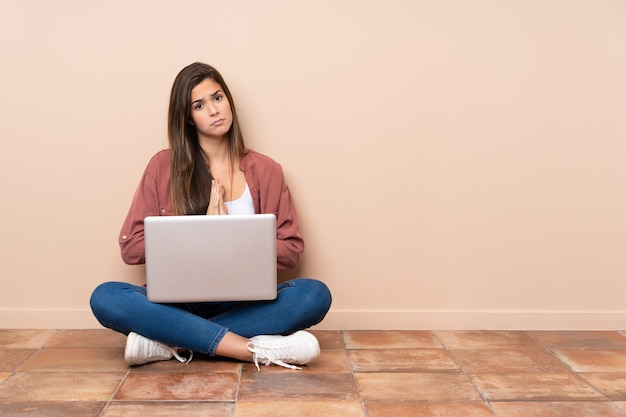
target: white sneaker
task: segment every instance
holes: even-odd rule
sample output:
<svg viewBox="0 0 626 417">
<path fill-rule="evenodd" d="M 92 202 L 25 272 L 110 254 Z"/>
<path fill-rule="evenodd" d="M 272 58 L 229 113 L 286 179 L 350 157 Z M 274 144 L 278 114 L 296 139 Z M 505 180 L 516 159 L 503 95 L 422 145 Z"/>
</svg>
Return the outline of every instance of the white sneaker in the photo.
<svg viewBox="0 0 626 417">
<path fill-rule="evenodd" d="M 259 371 L 259 362 L 267 366 L 273 363 L 277 365 L 292 369 L 302 369 L 296 365 L 303 365 L 312 361 L 318 358 L 320 354 L 320 349 L 318 341 L 312 334 L 305 331 L 299 331 L 295 333 L 287 336 L 273 335 L 261 335 L 253 337 L 248 344 L 248 350 L 253 353 L 254 363 Z"/>
<path fill-rule="evenodd" d="M 183 357 L 173 348 L 158 342 L 151 340 L 131 331 L 128 335 L 125 350 L 125 361 L 130 365 L 140 365 L 151 362 L 169 360 L 175 357 L 179 362 L 186 363 L 190 363 L 193 353 L 191 350 L 189 360 Z"/>
</svg>

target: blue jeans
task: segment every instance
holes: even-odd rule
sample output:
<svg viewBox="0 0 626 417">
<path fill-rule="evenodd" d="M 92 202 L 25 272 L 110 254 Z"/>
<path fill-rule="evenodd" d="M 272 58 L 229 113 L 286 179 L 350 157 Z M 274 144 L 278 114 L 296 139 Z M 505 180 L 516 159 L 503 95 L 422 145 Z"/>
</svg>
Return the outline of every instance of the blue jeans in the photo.
<svg viewBox="0 0 626 417">
<path fill-rule="evenodd" d="M 107 282 L 100 285 L 95 289 L 91 297 L 90 304 L 94 315 L 103 326 L 125 334 L 133 332 L 168 345 L 182 348 L 214 356 L 217 345 L 228 331 L 244 337 L 251 337 L 262 334 L 279 334 L 286 335 L 312 326 L 322 321 L 330 307 L 332 299 L 328 287 L 320 281 L 300 278 L 284 282 L 278 286 L 277 298 L 271 301 L 168 304 L 153 303 L 147 300 L 146 288 L 122 282 Z"/>
</svg>

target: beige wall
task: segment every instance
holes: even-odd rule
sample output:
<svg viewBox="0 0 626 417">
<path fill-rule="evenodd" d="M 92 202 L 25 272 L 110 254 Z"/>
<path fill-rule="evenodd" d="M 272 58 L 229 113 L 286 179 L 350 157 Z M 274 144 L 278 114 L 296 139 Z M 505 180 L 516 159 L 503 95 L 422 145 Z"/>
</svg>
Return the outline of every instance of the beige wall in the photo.
<svg viewBox="0 0 626 417">
<path fill-rule="evenodd" d="M 153 153 L 166 146 L 165 119 L 170 84 L 180 68 L 198 59 L 221 69 L 235 95 L 249 145 L 281 162 L 298 206 L 308 250 L 298 274 L 326 280 L 334 294 L 334 306 L 321 328 L 488 328 L 615 328 L 626 329 L 626 3 L 622 0 L 440 0 L 206 1 L 79 1 L 7 0 L 0 2 L 0 106 L 2 149 L 0 153 L 1 197 L 0 327 L 96 327 L 87 305 L 91 289 L 104 280 L 142 281 L 143 269 L 122 264 L 116 236 L 145 164 Z"/>
</svg>

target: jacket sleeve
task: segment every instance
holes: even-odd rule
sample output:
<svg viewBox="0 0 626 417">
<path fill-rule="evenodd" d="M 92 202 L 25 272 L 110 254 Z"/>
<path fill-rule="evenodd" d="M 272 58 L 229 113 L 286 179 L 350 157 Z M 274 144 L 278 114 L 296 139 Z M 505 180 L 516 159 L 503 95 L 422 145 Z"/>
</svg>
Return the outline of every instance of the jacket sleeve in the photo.
<svg viewBox="0 0 626 417">
<path fill-rule="evenodd" d="M 277 265 L 280 270 L 291 270 L 296 268 L 301 261 L 304 248 L 304 241 L 299 231 L 297 214 L 292 197 L 281 173 L 281 184 L 278 208 L 276 212 L 277 230 Z"/>
<path fill-rule="evenodd" d="M 119 238 L 119 242 L 122 258 L 125 263 L 132 265 L 145 263 L 144 222 L 145 217 L 165 214 L 165 207 L 161 207 L 160 203 L 158 184 L 159 162 L 157 157 L 155 156 L 148 165 L 142 176 L 133 198 L 127 215 L 120 232 Z"/>
<path fill-rule="evenodd" d="M 248 150 L 240 162 L 240 168 L 243 170 L 252 195 L 256 214 L 268 213 L 276 215 L 277 238 L 276 242 L 277 256 L 277 268 L 281 270 L 291 270 L 296 268 L 301 261 L 304 248 L 304 241 L 299 231 L 297 212 L 290 192 L 285 180 L 281 165 L 268 157 L 252 150 Z"/>
</svg>

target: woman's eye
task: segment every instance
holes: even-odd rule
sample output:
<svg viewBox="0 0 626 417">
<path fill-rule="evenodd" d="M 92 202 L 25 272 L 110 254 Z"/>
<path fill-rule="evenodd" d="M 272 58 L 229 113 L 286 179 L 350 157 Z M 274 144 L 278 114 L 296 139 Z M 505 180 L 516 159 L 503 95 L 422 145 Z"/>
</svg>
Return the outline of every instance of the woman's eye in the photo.
<svg viewBox="0 0 626 417">
<path fill-rule="evenodd" d="M 199 103 L 197 103 L 194 107 L 195 110 L 199 110 L 203 108 L 203 104 Z"/>
<path fill-rule="evenodd" d="M 219 95 L 215 97 L 215 101 L 220 102 L 218 101 L 222 101 L 223 97 L 224 96 Z"/>
</svg>

